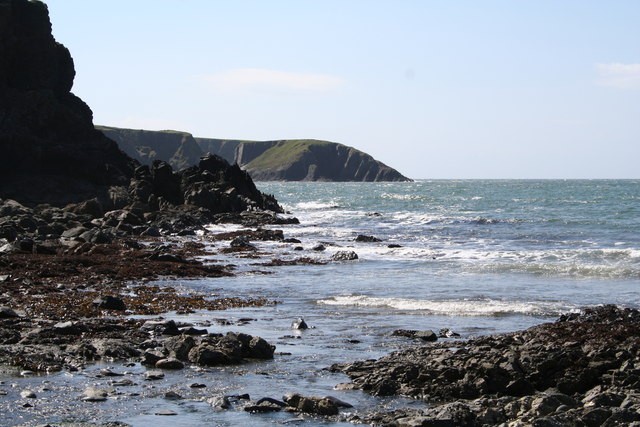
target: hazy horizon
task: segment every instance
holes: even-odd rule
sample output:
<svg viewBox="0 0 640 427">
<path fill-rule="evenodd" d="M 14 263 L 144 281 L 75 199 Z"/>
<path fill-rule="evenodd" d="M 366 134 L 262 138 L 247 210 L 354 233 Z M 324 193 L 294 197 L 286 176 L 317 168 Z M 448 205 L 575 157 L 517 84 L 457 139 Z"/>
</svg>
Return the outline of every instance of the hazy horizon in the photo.
<svg viewBox="0 0 640 427">
<path fill-rule="evenodd" d="M 250 140 L 313 139 L 333 141 L 357 148 L 414 179 L 639 179 L 637 160 L 640 156 L 640 58 L 637 43 L 640 38 L 640 3 L 631 0 L 608 3 L 585 1 L 518 3 L 503 1 L 470 2 L 403 1 L 329 1 L 320 3 L 288 1 L 112 1 L 47 0 L 55 39 L 69 48 L 77 69 L 73 91 L 93 109 L 95 125 L 155 130 L 168 129 L 188 132 L 197 137 Z"/>
</svg>

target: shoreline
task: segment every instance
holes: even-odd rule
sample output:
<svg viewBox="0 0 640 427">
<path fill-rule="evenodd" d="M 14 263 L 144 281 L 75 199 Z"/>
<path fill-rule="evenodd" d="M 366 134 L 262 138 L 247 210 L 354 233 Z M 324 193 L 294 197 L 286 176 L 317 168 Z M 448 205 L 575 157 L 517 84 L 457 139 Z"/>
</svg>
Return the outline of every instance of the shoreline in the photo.
<svg viewBox="0 0 640 427">
<path fill-rule="evenodd" d="M 281 396 L 267 396 L 259 402 L 239 399 L 214 410 L 245 410 L 250 407 L 255 413 L 288 410 L 307 416 L 320 416 L 328 422 L 368 423 L 374 425 L 481 425 L 555 423 L 559 425 L 597 425 L 595 421 L 635 422 L 640 408 L 639 385 L 640 316 L 636 310 L 623 310 L 606 306 L 599 309 L 589 309 L 581 316 L 571 315 L 562 322 L 546 323 L 526 330 L 465 340 L 449 340 L 417 346 L 387 355 L 375 361 L 343 363 L 326 368 L 332 372 L 348 374 L 353 382 L 337 384 L 336 390 L 361 390 L 374 396 L 407 396 L 434 406 L 426 409 L 398 409 L 391 411 L 359 407 L 353 413 L 327 401 L 294 399 L 291 404 L 283 401 Z M 153 371 L 186 377 L 194 367 L 221 366 L 280 357 L 274 346 L 260 338 L 237 333 L 211 334 L 195 325 L 160 318 L 156 320 L 130 319 L 132 315 L 160 316 L 172 312 L 185 315 L 195 309 L 214 310 L 246 306 L 259 307 L 277 302 L 259 298 L 249 300 L 230 297 L 208 300 L 198 293 L 187 294 L 172 287 L 146 284 L 157 277 L 220 277 L 233 275 L 233 267 L 202 263 L 192 258 L 216 256 L 201 243 L 177 238 L 129 237 L 102 244 L 94 244 L 87 250 L 86 242 L 77 242 L 57 254 L 11 253 L 2 256 L 2 284 L 5 290 L 0 306 L 14 299 L 18 318 L 6 310 L 1 321 L 2 363 L 20 367 L 23 376 L 39 372 L 83 372 L 110 363 L 138 364 L 141 378 Z M 533 340 L 544 342 L 533 352 L 547 369 L 560 369 L 567 357 L 581 357 L 576 366 L 576 377 L 592 375 L 592 381 L 575 390 L 554 383 L 543 387 L 525 380 L 520 356 L 524 343 Z M 219 254 L 270 260 L 271 254 L 258 251 L 251 242 L 263 240 L 284 241 L 284 234 L 280 230 L 242 229 L 236 231 L 204 235 L 207 240 L 231 241 L 230 246 L 216 248 Z M 97 390 L 87 386 L 81 400 L 98 402 L 114 397 L 117 389 L 128 383 L 115 381 L 116 386 Z M 625 342 L 625 358 L 620 357 L 619 351 L 611 353 L 605 333 L 612 333 L 612 324 L 623 328 L 612 334 Z M 120 299 L 128 311 L 101 307 L 98 300 L 107 295 Z M 631 384 L 605 384 L 613 368 L 619 371 L 618 378 L 631 378 Z M 599 332 L 584 345 L 594 345 L 595 355 L 576 348 L 585 337 Z M 569 356 L 563 354 L 555 364 L 556 348 L 570 348 Z M 590 358 L 608 369 L 601 372 L 593 370 Z M 102 369 L 97 375 L 118 376 L 122 373 Z M 539 377 L 545 377 L 546 371 L 530 368 Z M 261 265 L 275 266 L 284 264 L 272 260 Z M 29 398 L 21 398 L 28 411 Z M 299 262 L 314 264 L 302 257 Z M 579 329 L 582 335 L 570 335 Z"/>
</svg>

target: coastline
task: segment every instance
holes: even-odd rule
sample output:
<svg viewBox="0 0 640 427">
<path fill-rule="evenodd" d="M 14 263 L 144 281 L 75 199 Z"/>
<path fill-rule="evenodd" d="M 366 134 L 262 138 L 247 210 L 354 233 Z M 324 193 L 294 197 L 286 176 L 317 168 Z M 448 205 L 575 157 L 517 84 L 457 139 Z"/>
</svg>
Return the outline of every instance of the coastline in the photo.
<svg viewBox="0 0 640 427">
<path fill-rule="evenodd" d="M 224 242 L 217 253 L 242 258 L 249 257 L 258 265 L 281 266 L 269 251 L 260 249 L 260 241 L 285 241 L 283 231 L 243 228 L 236 231 L 187 237 L 131 237 L 106 243 L 89 244 L 76 237 L 59 246 L 56 254 L 19 251 L 2 255 L 3 304 L 13 301 L 15 310 L 3 310 L 1 362 L 18 367 L 23 379 L 41 372 L 94 372 L 89 378 L 109 379 L 109 387 L 96 387 L 87 381 L 80 399 L 84 403 L 117 398 L 136 378 L 153 382 L 147 377 L 171 375 L 175 383 L 186 383 L 194 370 L 285 357 L 274 345 L 258 337 L 234 332 L 231 323 L 226 334 L 207 333 L 206 326 L 180 322 L 180 316 L 195 310 L 217 310 L 245 306 L 261 307 L 277 303 L 264 298 L 246 299 L 227 295 L 212 299 L 151 282 L 160 277 L 228 277 L 234 274 L 232 266 L 215 264 L 216 254 L 197 240 Z M 300 395 L 287 402 L 279 395 L 257 397 L 226 395 L 214 399 L 207 395 L 190 396 L 170 390 L 164 393 L 207 403 L 214 411 L 247 411 L 258 415 L 286 410 L 296 413 L 290 419 L 339 423 L 364 423 L 374 425 L 532 425 L 614 425 L 639 421 L 639 378 L 640 316 L 637 311 L 606 306 L 520 331 L 471 339 L 446 339 L 442 342 L 419 344 L 373 361 L 336 364 L 328 370 L 347 374 L 353 382 L 337 384 L 335 390 L 361 390 L 374 396 L 402 395 L 432 405 L 421 410 L 408 406 L 385 411 L 376 406 L 351 409 L 341 399 Z M 100 307 L 100 298 L 109 295 L 120 299 L 127 309 Z M 22 404 L 25 415 L 39 399 L 35 397 L 12 397 Z M 18 391 L 26 396 L 30 390 L 8 391 L 6 385 L 0 385 L 6 400 Z M 104 362 L 130 367 L 130 372 L 104 366 Z M 34 417 L 31 422 L 49 422 L 53 419 Z M 301 256 L 298 262 L 314 264 Z M 319 360 L 318 370 L 328 367 Z"/>
</svg>

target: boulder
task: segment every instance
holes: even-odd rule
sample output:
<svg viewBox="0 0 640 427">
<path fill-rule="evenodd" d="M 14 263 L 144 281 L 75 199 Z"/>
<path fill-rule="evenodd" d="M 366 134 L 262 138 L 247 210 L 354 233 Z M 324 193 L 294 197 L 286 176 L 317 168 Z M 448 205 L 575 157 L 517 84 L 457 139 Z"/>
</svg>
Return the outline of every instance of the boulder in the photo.
<svg viewBox="0 0 640 427">
<path fill-rule="evenodd" d="M 111 310 L 122 311 L 126 311 L 126 306 L 124 302 L 121 298 L 109 295 L 103 295 L 93 300 L 93 306 L 97 308 Z"/>
<path fill-rule="evenodd" d="M 308 329 L 308 325 L 307 324 L 303 318 L 299 318 L 292 322 L 291 328 L 294 329 L 301 330 Z"/>
<path fill-rule="evenodd" d="M 338 251 L 331 256 L 331 260 L 339 262 L 344 261 L 349 261 L 356 260 L 358 259 L 358 255 L 353 251 Z"/>
<path fill-rule="evenodd" d="M 382 240 L 373 236 L 363 235 L 358 235 L 355 239 L 354 241 L 359 242 L 381 242 Z"/>
</svg>

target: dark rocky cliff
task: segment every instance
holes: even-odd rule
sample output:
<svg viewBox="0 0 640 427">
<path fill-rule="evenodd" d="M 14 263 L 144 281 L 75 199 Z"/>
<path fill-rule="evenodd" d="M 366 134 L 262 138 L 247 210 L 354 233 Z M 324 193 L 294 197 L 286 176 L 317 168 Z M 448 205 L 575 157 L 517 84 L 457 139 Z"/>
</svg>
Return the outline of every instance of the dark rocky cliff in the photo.
<svg viewBox="0 0 640 427">
<path fill-rule="evenodd" d="M 75 73 L 73 60 L 68 50 L 53 39 L 46 4 L 21 0 L 0 0 L 0 197 L 14 198 L 29 204 L 48 202 L 59 205 L 92 197 L 109 186 L 127 184 L 135 165 L 128 156 L 121 152 L 116 144 L 94 129 L 92 122 L 92 111 L 82 100 L 71 93 Z"/>
<path fill-rule="evenodd" d="M 283 212 L 274 197 L 260 193 L 247 173 L 216 155 L 200 157 L 203 153 L 189 134 L 176 134 L 180 144 L 174 145 L 171 138 L 158 144 L 157 152 L 145 154 L 150 166 L 142 165 L 119 149 L 116 143 L 94 128 L 91 109 L 79 98 L 70 92 L 75 74 L 73 61 L 68 50 L 53 39 L 47 6 L 39 1 L 17 0 L 0 0 L 0 203 L 6 198 L 32 207 L 45 203 L 71 210 L 86 210 L 86 201 L 90 200 L 91 214 L 97 220 L 106 211 L 105 217 L 121 216 L 135 219 L 125 231 L 140 232 L 146 221 L 203 223 L 214 219 L 211 215 L 263 211 Z M 25 230 L 8 215 L 0 224 L 6 235 L 15 240 Z M 169 152 L 187 168 L 175 173 L 169 164 L 155 159 Z M 275 217 L 268 216 L 260 221 L 276 221 Z M 190 221 L 183 221 L 185 215 L 190 217 Z"/>
</svg>

